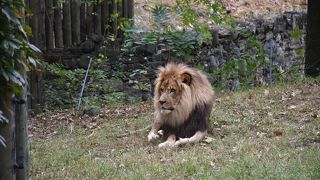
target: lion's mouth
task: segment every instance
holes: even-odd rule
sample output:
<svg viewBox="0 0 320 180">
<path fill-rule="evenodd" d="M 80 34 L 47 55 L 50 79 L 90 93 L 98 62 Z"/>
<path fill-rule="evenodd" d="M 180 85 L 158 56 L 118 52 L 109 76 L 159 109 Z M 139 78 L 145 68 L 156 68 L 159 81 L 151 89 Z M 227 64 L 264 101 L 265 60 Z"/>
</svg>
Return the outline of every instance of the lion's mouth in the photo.
<svg viewBox="0 0 320 180">
<path fill-rule="evenodd" d="M 170 112 L 174 110 L 174 108 L 170 107 L 166 108 L 168 107 L 161 107 L 161 111 L 163 112 L 167 112 L 170 111 Z"/>
</svg>

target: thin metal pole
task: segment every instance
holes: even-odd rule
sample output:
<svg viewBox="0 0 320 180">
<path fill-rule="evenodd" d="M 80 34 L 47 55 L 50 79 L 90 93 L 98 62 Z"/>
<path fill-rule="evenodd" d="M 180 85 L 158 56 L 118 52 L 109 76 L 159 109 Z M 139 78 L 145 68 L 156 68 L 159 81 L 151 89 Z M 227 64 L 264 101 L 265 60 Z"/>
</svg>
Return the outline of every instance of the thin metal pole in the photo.
<svg viewBox="0 0 320 180">
<path fill-rule="evenodd" d="M 90 60 L 86 71 L 85 78 L 83 82 L 82 88 L 80 94 L 79 100 L 77 108 L 79 111 L 81 103 L 82 99 L 82 97 L 85 86 L 88 74 L 92 61 L 92 57 L 90 57 Z"/>
<path fill-rule="evenodd" d="M 270 55 L 269 60 L 270 58 L 269 72 L 269 84 L 272 84 L 272 64 L 273 60 L 272 62 L 273 51 L 272 40 L 270 40 L 269 43 L 270 51 Z"/>
</svg>

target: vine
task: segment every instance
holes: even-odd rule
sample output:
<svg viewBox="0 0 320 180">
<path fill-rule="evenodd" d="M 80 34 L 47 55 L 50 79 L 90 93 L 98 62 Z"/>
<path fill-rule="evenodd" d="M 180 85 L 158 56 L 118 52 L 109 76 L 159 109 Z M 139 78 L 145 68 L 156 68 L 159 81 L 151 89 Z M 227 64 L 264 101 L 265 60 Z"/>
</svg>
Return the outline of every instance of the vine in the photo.
<svg viewBox="0 0 320 180">
<path fill-rule="evenodd" d="M 27 36 L 31 34 L 30 28 L 24 23 L 24 14 L 23 9 L 25 9 L 24 0 L 15 0 L 13 1 L 5 0 L 0 2 L 0 20 L 1 24 L 0 29 L 0 84 L 0 93 L 4 93 L 17 94 L 21 93 L 22 88 L 25 84 L 26 80 L 23 74 L 24 71 L 28 71 L 34 68 L 37 64 L 36 53 L 40 53 L 40 50 L 35 46 L 29 43 Z M 8 123 L 8 120 L 3 113 L 3 109 L 0 109 L 0 123 Z M 4 145 L 4 140 L 0 134 L 0 143 Z"/>
</svg>

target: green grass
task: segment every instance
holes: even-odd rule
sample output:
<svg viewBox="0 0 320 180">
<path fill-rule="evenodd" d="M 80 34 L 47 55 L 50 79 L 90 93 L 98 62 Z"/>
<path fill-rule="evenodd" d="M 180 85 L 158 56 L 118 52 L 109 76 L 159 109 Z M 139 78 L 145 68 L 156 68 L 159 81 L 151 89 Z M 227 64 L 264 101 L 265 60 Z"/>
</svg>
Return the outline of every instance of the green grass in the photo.
<svg viewBox="0 0 320 180">
<path fill-rule="evenodd" d="M 134 115 L 103 118 L 98 118 L 99 128 L 89 129 L 75 125 L 71 132 L 70 123 L 63 123 L 52 127 L 57 133 L 53 136 L 46 139 L 35 136 L 31 139 L 31 179 L 162 179 L 166 178 L 177 179 L 320 179 L 320 82 L 316 80 L 309 80 L 294 84 L 285 84 L 259 88 L 251 90 L 220 95 L 217 101 L 210 119 L 210 136 L 214 140 L 209 143 L 204 142 L 194 145 L 188 145 L 175 149 L 159 149 L 154 145 L 148 143 L 146 139 L 147 131 L 141 132 L 120 138 L 113 136 L 145 127 L 152 122 L 152 104 L 146 105 L 147 109 Z"/>
</svg>

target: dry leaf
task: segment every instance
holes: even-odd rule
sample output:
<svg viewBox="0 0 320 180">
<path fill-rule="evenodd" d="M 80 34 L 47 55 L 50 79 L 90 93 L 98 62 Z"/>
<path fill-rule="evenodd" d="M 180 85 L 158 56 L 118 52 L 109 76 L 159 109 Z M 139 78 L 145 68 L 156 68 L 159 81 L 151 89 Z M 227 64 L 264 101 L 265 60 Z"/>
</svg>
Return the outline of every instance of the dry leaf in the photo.
<svg viewBox="0 0 320 180">
<path fill-rule="evenodd" d="M 214 139 L 210 137 L 206 136 L 208 137 L 205 137 L 205 139 L 203 141 L 208 144 L 210 144 Z"/>
<path fill-rule="evenodd" d="M 294 109 L 298 106 L 292 105 L 288 107 L 289 111 L 290 109 Z"/>
<path fill-rule="evenodd" d="M 282 136 L 283 134 L 283 132 L 279 130 L 276 130 L 273 132 L 274 136 Z"/>
</svg>

